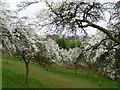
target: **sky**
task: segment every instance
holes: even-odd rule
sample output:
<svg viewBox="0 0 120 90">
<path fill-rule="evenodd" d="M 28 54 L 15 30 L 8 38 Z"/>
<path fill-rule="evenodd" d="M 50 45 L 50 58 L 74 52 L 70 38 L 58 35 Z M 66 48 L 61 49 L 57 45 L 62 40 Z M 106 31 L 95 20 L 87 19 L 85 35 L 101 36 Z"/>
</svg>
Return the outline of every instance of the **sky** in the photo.
<svg viewBox="0 0 120 90">
<path fill-rule="evenodd" d="M 24 8 L 21 12 L 20 10 L 20 16 L 25 16 L 32 17 L 36 16 L 33 14 L 37 12 L 35 11 L 38 11 L 44 8 L 46 8 L 46 5 L 44 1 L 43 3 L 43 0 L 40 1 L 42 2 L 35 4 L 31 5 L 25 9 Z M 13 10 L 17 9 L 16 5 L 22 1 L 34 1 L 32 0 L 2 0 L 8 2 L 10 6 L 10 9 L 14 9 Z M 102 3 L 110 1 L 108 2 L 115 2 L 120 0 L 97 0 L 98 1 Z M 51 0 L 52 1 L 56 2 L 61 1 L 63 0 Z M 86 0 L 88 1 L 96 1 L 96 0 Z M 49 0 L 47 0 L 49 1 L 51 1 Z M 87 1 L 85 0 L 83 0 L 85 1 Z"/>
<path fill-rule="evenodd" d="M 46 5 L 45 2 L 43 2 L 43 0 L 41 0 L 41 2 L 35 4 L 33 4 L 28 7 L 20 11 L 19 14 L 22 17 L 22 16 L 34 17 L 35 15 L 34 14 L 38 11 L 42 9 L 47 7 Z M 12 9 L 12 10 L 16 10 L 17 8 L 16 6 L 19 3 L 23 1 L 35 1 L 35 0 L 3 0 L 3 1 L 6 1 L 7 3 L 9 3 L 10 9 Z M 57 2 L 62 0 L 51 0 L 51 1 Z M 37 2 L 38 0 L 36 0 Z M 47 1 L 50 1 L 50 0 Z M 39 0 L 40 1 L 40 0 Z"/>
<path fill-rule="evenodd" d="M 34 18 L 35 17 L 35 13 L 40 10 L 46 8 L 46 5 L 44 1 L 42 0 L 40 0 L 42 1 L 36 4 L 33 4 L 26 8 L 20 11 L 19 14 L 20 17 L 25 16 L 29 17 L 30 18 Z M 35 1 L 33 0 L 2 0 L 5 1 L 8 3 L 9 3 L 11 11 L 12 10 L 16 10 L 17 9 L 16 5 L 21 2 L 24 1 Z M 102 3 L 109 2 L 116 2 L 120 0 L 97 0 L 98 1 Z M 106 27 L 106 22 L 102 21 L 98 24 L 104 27 Z M 90 34 L 95 34 L 96 32 L 96 30 L 93 31 L 92 29 L 92 31 L 90 30 L 87 32 Z M 51 1 L 58 2 L 63 0 L 48 0 Z M 90 2 L 97 1 L 95 0 L 88 0 L 86 1 L 92 1 Z M 109 16 L 106 12 L 106 17 L 110 17 Z M 87 0 L 83 0 L 85 1 Z M 90 29 L 92 28 L 88 28 Z"/>
</svg>

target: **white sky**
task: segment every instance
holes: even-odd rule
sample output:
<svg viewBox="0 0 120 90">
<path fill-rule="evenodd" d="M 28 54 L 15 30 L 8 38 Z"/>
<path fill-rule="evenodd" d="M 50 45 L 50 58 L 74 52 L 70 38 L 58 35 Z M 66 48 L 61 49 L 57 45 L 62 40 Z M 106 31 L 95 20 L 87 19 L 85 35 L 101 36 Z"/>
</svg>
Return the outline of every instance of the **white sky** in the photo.
<svg viewBox="0 0 120 90">
<path fill-rule="evenodd" d="M 39 2 L 41 3 L 34 4 L 30 6 L 25 9 L 24 9 L 20 12 L 20 16 L 25 16 L 32 17 L 35 15 L 33 14 L 37 12 L 35 11 L 39 11 L 41 9 L 46 7 L 45 2 Z M 34 1 L 32 0 L 4 0 L 2 1 L 6 1 L 10 4 L 10 8 L 14 10 L 16 9 L 16 6 L 19 2 L 24 1 Z M 98 1 L 102 3 L 107 2 L 115 2 L 120 0 L 97 0 Z M 61 0 L 50 0 L 55 2 L 59 1 L 63 1 Z M 88 1 L 96 1 L 96 0 L 86 0 Z M 83 0 L 85 1 L 87 1 L 85 0 Z M 43 0 L 41 0 L 41 1 L 42 1 Z"/>
</svg>

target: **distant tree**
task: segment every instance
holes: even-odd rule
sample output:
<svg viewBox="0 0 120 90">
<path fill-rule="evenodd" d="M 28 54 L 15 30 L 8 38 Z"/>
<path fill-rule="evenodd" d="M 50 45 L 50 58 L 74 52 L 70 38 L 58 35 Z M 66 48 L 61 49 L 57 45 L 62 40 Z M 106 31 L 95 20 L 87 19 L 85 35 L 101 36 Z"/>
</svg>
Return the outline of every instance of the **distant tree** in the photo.
<svg viewBox="0 0 120 90">
<path fill-rule="evenodd" d="M 71 48 L 80 47 L 81 45 L 81 44 L 80 40 L 66 40 L 66 48 L 67 50 Z"/>
<path fill-rule="evenodd" d="M 69 50 L 71 48 L 80 47 L 81 43 L 79 40 L 68 40 L 65 38 L 59 38 L 61 39 L 56 39 L 56 41 L 60 48 L 66 49 Z"/>
<path fill-rule="evenodd" d="M 61 39 L 57 39 L 56 41 L 60 48 L 66 49 L 67 46 L 66 41 L 64 38 L 59 38 Z"/>
<path fill-rule="evenodd" d="M 48 39 L 44 38 L 42 41 L 39 37 L 36 37 L 36 41 L 35 44 L 38 50 L 34 56 L 34 57 L 33 61 L 34 59 L 36 63 L 37 62 L 41 67 L 48 69 L 47 70 L 53 65 L 51 64 L 58 62 L 60 60 L 62 60 L 57 58 L 58 56 L 58 54 L 55 54 L 59 52 L 59 48 L 58 45 L 54 42 L 55 41 L 49 38 Z"/>
</svg>

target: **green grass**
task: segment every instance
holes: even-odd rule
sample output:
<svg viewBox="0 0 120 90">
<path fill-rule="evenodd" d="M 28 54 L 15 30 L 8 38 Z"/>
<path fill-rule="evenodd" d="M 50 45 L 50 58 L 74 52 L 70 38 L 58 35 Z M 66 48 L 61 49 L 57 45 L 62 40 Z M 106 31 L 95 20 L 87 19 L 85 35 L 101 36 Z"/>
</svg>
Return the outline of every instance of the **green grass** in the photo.
<svg viewBox="0 0 120 90">
<path fill-rule="evenodd" d="M 3 85 L 3 88 L 7 88 L 5 87 L 10 88 L 43 88 L 50 87 L 44 84 L 45 82 L 39 80 L 34 78 L 29 77 L 29 84 L 25 84 L 24 79 L 25 81 L 25 75 L 17 72 L 17 73 L 7 69 L 3 69 L 3 78 L 2 76 L 3 82 L 2 81 Z"/>
<path fill-rule="evenodd" d="M 92 72 L 89 76 L 89 77 L 86 76 L 87 70 L 79 70 L 77 75 L 74 74 L 74 70 L 70 69 L 66 69 L 61 67 L 57 65 L 54 65 L 52 69 L 48 70 L 48 71 L 43 68 L 39 67 L 38 65 L 30 64 L 29 68 L 30 72 L 29 77 L 29 84 L 25 84 L 25 66 L 23 61 L 20 61 L 13 57 L 9 57 L 9 60 L 7 64 L 5 58 L 3 58 L 2 72 L 3 76 L 2 80 L 3 88 L 49 88 L 47 87 L 52 88 L 117 88 L 117 82 L 110 80 L 102 76 L 99 78 L 102 83 L 102 86 L 99 86 L 98 83 L 98 79 L 95 78 L 96 74 Z"/>
</svg>

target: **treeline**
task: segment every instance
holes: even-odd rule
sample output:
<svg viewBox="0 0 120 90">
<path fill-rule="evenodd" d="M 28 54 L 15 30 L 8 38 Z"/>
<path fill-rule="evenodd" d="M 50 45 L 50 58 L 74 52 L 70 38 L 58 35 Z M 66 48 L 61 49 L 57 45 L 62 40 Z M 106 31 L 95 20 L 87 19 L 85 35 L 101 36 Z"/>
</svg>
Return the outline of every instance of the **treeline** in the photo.
<svg viewBox="0 0 120 90">
<path fill-rule="evenodd" d="M 60 48 L 66 49 L 69 50 L 71 48 L 80 47 L 81 43 L 79 40 L 68 40 L 65 38 L 59 38 L 61 39 L 56 39 L 56 41 Z"/>
</svg>

